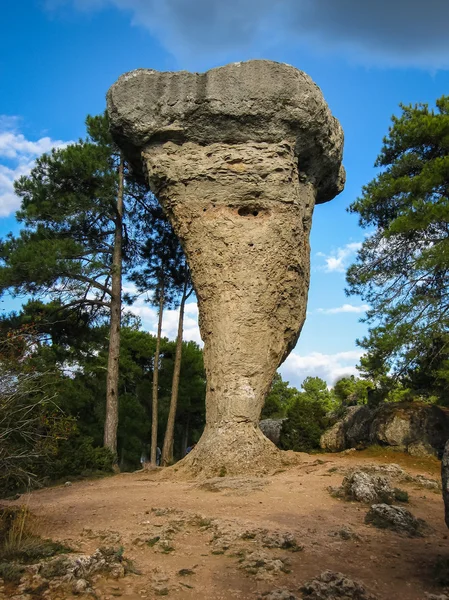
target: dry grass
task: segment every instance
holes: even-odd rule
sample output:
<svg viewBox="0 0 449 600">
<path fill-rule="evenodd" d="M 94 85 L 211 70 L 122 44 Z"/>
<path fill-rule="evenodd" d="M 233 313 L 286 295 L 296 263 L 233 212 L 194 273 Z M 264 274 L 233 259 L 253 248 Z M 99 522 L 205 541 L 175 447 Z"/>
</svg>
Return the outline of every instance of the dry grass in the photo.
<svg viewBox="0 0 449 600">
<path fill-rule="evenodd" d="M 357 461 L 361 458 L 378 459 L 385 463 L 394 463 L 398 464 L 405 469 L 417 469 L 425 471 L 430 475 L 433 475 L 439 478 L 441 470 L 441 461 L 434 457 L 424 457 L 422 458 L 414 457 L 401 451 L 393 449 L 395 447 L 385 447 L 377 445 L 373 445 L 364 450 L 358 451 L 347 456 Z"/>
<path fill-rule="evenodd" d="M 16 561 L 20 563 L 29 563 L 61 553 L 70 551 L 70 549 L 57 542 L 47 539 L 42 538 L 39 534 L 41 528 L 38 521 L 29 510 L 28 505 L 24 505 L 17 507 L 0 507 L 0 563 L 6 563 L 10 561 Z"/>
</svg>

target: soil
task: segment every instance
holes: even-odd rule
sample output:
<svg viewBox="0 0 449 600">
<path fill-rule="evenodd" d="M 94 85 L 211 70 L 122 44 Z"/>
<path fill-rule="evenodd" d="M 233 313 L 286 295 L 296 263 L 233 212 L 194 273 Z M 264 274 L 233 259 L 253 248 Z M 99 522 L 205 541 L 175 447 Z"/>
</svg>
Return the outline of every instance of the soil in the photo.
<svg viewBox="0 0 449 600">
<path fill-rule="evenodd" d="M 435 567 L 441 559 L 449 561 L 449 543 L 441 493 L 422 488 L 415 483 L 399 483 L 409 493 L 410 501 L 405 507 L 432 528 L 424 538 L 410 539 L 392 531 L 375 529 L 364 522 L 369 506 L 332 497 L 327 487 L 340 485 L 346 471 L 358 465 L 397 463 L 409 473 L 438 479 L 439 461 L 417 459 L 398 453 L 374 452 L 370 450 L 348 454 L 300 455 L 301 462 L 263 477 L 219 477 L 205 481 L 187 481 L 171 480 L 159 470 L 116 475 L 102 480 L 80 482 L 33 492 L 28 498 L 23 497 L 14 504 L 26 502 L 44 525 L 42 533 L 89 554 L 103 545 L 123 546 L 125 554 L 142 573 L 117 580 L 100 579 L 95 585 L 98 598 L 151 599 L 164 595 L 185 600 L 216 599 L 255 599 L 278 588 L 287 588 L 300 597 L 298 588 L 327 569 L 340 572 L 361 583 L 380 600 L 425 600 L 426 593 L 441 594 L 447 591 L 435 582 Z"/>
</svg>

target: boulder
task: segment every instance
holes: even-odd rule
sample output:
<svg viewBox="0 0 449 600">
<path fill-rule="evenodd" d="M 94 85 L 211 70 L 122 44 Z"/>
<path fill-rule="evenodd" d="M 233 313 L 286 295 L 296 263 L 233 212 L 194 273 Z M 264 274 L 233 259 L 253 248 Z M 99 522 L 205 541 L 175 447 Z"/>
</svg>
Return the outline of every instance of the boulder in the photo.
<svg viewBox="0 0 449 600">
<path fill-rule="evenodd" d="M 320 447 L 325 450 L 332 452 L 340 452 L 346 449 L 346 440 L 344 422 L 342 421 L 338 421 L 329 429 L 323 433 L 320 439 Z"/>
<path fill-rule="evenodd" d="M 349 407 L 346 419 L 345 435 L 346 437 L 346 447 L 357 448 L 362 448 L 366 445 L 366 441 L 370 434 L 370 429 L 373 416 L 373 411 L 366 405 L 351 407 Z"/>
<path fill-rule="evenodd" d="M 259 422 L 259 426 L 263 434 L 271 441 L 277 446 L 279 446 L 282 425 L 286 418 L 282 419 L 264 419 Z"/>
<path fill-rule="evenodd" d="M 395 495 L 388 479 L 380 475 L 374 475 L 361 471 L 354 471 L 343 479 L 342 485 L 337 494 L 345 499 L 368 503 L 386 503 L 390 504 L 394 501 Z"/>
<path fill-rule="evenodd" d="M 348 408 L 344 416 L 321 436 L 321 448 L 333 452 L 339 452 L 348 448 L 362 448 L 375 444 L 394 447 L 418 457 L 441 456 L 447 439 L 449 439 L 449 411 L 444 408 L 427 404 L 402 402 L 404 403 L 385 403 L 375 408 L 371 408 L 367 405 Z"/>
<path fill-rule="evenodd" d="M 407 446 L 407 451 L 410 455 L 418 458 L 422 458 L 432 456 L 437 456 L 438 454 L 437 450 L 431 446 L 428 442 L 421 440 L 413 442 Z"/>
<path fill-rule="evenodd" d="M 449 439 L 449 418 L 447 410 L 437 406 L 418 403 L 402 403 L 385 403 L 375 410 L 370 429 L 370 438 L 371 442 L 395 447 L 406 450 L 411 446 L 413 451 L 416 444 L 423 450 L 427 447 L 433 448 L 436 453 L 442 454 L 446 440 Z"/>
</svg>

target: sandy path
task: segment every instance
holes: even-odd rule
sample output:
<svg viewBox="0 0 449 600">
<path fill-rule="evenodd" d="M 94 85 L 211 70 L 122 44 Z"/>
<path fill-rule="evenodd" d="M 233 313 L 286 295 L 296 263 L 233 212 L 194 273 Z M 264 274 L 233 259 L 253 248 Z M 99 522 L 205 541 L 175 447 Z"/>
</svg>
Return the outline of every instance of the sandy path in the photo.
<svg viewBox="0 0 449 600">
<path fill-rule="evenodd" d="M 383 462 L 364 456 L 364 452 L 349 456 L 324 455 L 305 457 L 301 465 L 258 480 L 230 480 L 235 489 L 212 492 L 201 488 L 194 482 L 163 481 L 157 473 L 124 474 L 93 482 L 84 482 L 33 492 L 29 500 L 31 510 L 41 516 L 47 534 L 56 539 L 67 541 L 89 553 L 103 543 L 95 535 L 99 532 L 118 531 L 126 555 L 134 560 L 143 575 L 128 577 L 120 581 L 102 582 L 99 598 L 121 597 L 125 599 L 155 598 L 167 589 L 170 597 L 187 599 L 255 599 L 262 593 L 282 586 L 296 591 L 301 584 L 327 569 L 338 571 L 363 582 L 379 599 L 425 600 L 425 592 L 442 593 L 433 580 L 433 566 L 439 555 L 449 557 L 448 531 L 444 523 L 442 499 L 439 494 L 408 484 L 400 486 L 411 494 L 409 508 L 415 516 L 425 519 L 435 531 L 424 538 L 409 539 L 388 531 L 380 531 L 363 524 L 367 508 L 360 504 L 344 502 L 331 497 L 326 487 L 341 484 L 342 474 L 328 471 L 333 467 L 342 468 L 365 462 Z M 295 553 L 278 549 L 263 550 L 271 556 L 288 558 L 290 571 L 267 580 L 241 570 L 233 546 L 223 554 L 211 554 L 215 546 L 211 544 L 213 529 L 199 524 L 193 525 L 189 522 L 194 514 L 213 520 L 224 530 L 239 531 L 258 528 L 293 533 L 305 550 Z M 135 545 L 134 540 L 160 530 L 174 519 L 178 521 L 178 530 L 172 536 L 173 551 L 163 554 L 157 546 Z M 360 536 L 360 540 L 344 540 L 332 534 L 343 527 L 349 527 Z M 407 471 L 435 477 L 434 473 L 408 466 Z M 247 540 L 243 545 L 246 551 L 257 546 L 257 540 Z M 194 574 L 183 577 L 177 574 L 180 569 L 192 569 Z M 164 514 L 152 511 L 153 508 L 174 510 Z M 94 530 L 94 534 L 86 533 L 85 528 Z"/>
</svg>

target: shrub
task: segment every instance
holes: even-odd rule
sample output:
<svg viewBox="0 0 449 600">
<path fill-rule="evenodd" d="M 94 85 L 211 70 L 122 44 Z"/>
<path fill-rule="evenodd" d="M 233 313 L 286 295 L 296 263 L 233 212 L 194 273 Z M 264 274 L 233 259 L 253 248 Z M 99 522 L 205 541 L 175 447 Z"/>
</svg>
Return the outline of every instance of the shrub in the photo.
<svg viewBox="0 0 449 600">
<path fill-rule="evenodd" d="M 112 472 L 114 458 L 109 449 L 102 447 L 94 447 L 92 438 L 77 434 L 61 442 L 58 447 L 57 453 L 50 467 L 45 471 L 50 480 L 56 480 L 67 477 L 87 476 L 98 471 L 106 473 Z"/>
<path fill-rule="evenodd" d="M 280 447 L 285 450 L 290 450 L 308 452 L 320 447 L 320 437 L 327 427 L 326 410 L 322 403 L 299 396 L 287 412 L 287 418 L 283 423 L 280 438 Z"/>
<path fill-rule="evenodd" d="M 18 561 L 21 563 L 27 563 L 34 562 L 43 558 L 47 558 L 63 552 L 68 552 L 70 549 L 57 542 L 50 540 L 41 538 L 37 531 L 36 520 L 25 505 L 20 507 L 12 507 L 0 508 L 0 563 L 2 563 L 2 571 L 6 571 L 3 579 L 13 581 L 18 570 L 7 570 L 5 566 L 9 561 Z"/>
</svg>

